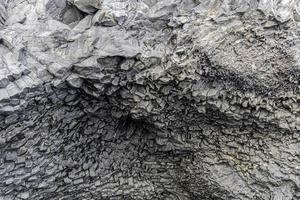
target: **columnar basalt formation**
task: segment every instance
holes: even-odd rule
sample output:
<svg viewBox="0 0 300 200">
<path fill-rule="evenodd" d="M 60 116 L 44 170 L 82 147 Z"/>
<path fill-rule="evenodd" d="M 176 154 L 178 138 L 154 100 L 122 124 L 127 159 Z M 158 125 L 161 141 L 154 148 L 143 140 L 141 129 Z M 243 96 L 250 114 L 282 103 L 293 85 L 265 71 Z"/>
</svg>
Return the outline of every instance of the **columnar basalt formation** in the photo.
<svg viewBox="0 0 300 200">
<path fill-rule="evenodd" d="M 232 200 L 300 200 L 300 129 L 299 46 L 300 1 L 294 0 L 88 0 L 0 0 L 0 199 L 7 200 L 18 199 L 67 199 L 129 199 Z"/>
</svg>

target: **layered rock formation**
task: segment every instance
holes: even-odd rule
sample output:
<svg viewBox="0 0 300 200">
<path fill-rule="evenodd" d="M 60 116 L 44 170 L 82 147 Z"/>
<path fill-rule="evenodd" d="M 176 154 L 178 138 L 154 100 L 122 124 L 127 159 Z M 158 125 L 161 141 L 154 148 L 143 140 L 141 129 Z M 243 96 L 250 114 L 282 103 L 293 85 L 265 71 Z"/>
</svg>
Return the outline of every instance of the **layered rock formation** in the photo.
<svg viewBox="0 0 300 200">
<path fill-rule="evenodd" d="M 161 1 L 153 0 L 1 0 L 0 6 L 0 199 L 173 199 L 190 200 L 199 199 L 216 200 L 295 200 L 300 198 L 299 149 L 300 145 L 299 90 L 299 39 L 300 3 L 296 0 L 165 0 Z"/>
</svg>

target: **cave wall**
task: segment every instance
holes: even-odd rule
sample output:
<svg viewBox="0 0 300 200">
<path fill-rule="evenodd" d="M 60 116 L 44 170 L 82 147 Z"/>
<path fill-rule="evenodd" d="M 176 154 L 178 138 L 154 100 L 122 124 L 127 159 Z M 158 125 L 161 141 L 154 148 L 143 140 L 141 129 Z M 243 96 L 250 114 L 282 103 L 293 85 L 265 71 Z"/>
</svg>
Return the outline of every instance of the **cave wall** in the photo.
<svg viewBox="0 0 300 200">
<path fill-rule="evenodd" d="M 2 112 L 1 137 L 1 198 L 6 199 L 118 199 L 139 199 L 166 198 L 172 194 L 164 187 L 168 187 L 172 190 L 178 187 L 175 182 L 178 165 L 185 156 L 180 155 L 176 156 L 169 152 L 159 151 L 155 141 L 155 136 L 150 134 L 143 123 L 127 118 L 117 119 L 111 115 L 111 107 L 105 98 L 96 99 L 88 96 L 77 90 L 65 85 L 54 87 L 47 84 L 27 93 L 28 97 L 20 99 L 27 103 L 16 110 L 7 110 Z M 18 97 L 14 97 L 16 102 Z"/>
</svg>

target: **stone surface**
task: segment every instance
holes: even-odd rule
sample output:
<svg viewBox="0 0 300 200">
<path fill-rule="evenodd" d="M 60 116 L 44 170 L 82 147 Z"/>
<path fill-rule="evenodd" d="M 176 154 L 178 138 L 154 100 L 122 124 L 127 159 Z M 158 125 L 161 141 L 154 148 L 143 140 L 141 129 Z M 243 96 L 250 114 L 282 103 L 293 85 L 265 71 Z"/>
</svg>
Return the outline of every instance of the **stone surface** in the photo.
<svg viewBox="0 0 300 200">
<path fill-rule="evenodd" d="M 162 0 L 29 0 L 1 0 L 0 5 L 0 199 L 147 199 L 268 200 L 296 200 L 300 198 L 300 176 L 299 172 L 300 138 L 299 44 L 300 6 L 299 1 L 279 0 Z"/>
</svg>

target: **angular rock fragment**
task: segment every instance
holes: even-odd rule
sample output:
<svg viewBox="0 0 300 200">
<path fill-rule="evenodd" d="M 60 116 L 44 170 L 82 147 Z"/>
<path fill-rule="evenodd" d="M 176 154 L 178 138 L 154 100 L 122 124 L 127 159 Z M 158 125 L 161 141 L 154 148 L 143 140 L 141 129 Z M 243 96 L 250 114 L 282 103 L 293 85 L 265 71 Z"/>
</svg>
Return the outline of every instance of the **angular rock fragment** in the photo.
<svg viewBox="0 0 300 200">
<path fill-rule="evenodd" d="M 114 15 L 111 13 L 100 10 L 95 14 L 95 16 L 93 18 L 93 24 L 97 26 L 98 25 L 100 25 L 110 27 L 117 25 L 117 23 L 115 19 L 114 20 Z"/>
<path fill-rule="evenodd" d="M 75 6 L 79 8 L 80 10 L 89 14 L 91 14 L 95 12 L 99 9 L 101 9 L 101 6 L 102 0 L 74 0 L 73 2 Z"/>
</svg>

